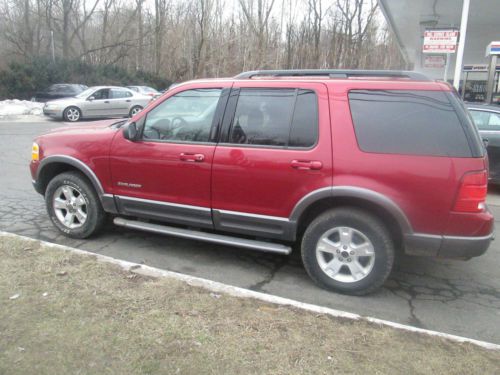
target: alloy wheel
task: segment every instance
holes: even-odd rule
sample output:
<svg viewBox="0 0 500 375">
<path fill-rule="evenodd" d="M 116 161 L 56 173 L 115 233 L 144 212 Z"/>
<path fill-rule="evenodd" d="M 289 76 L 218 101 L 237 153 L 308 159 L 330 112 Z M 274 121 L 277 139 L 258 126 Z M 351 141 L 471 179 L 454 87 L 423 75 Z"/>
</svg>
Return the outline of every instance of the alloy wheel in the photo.
<svg viewBox="0 0 500 375">
<path fill-rule="evenodd" d="M 73 186 L 65 185 L 61 185 L 55 192 L 53 198 L 53 208 L 57 218 L 64 226 L 70 229 L 74 229 L 83 226 L 87 219 L 87 203 L 81 192 Z"/>
<path fill-rule="evenodd" d="M 325 232 L 320 238 L 316 247 L 316 256 L 321 270 L 329 277 L 339 282 L 350 283 L 360 281 L 370 274 L 373 268 L 375 261 L 375 252 L 373 244 L 368 237 L 359 230 L 349 227 L 342 226 L 333 228 Z"/>
<path fill-rule="evenodd" d="M 78 121 L 80 117 L 80 113 L 78 109 L 74 108 L 68 108 L 66 112 L 66 116 L 69 121 L 74 122 Z"/>
</svg>

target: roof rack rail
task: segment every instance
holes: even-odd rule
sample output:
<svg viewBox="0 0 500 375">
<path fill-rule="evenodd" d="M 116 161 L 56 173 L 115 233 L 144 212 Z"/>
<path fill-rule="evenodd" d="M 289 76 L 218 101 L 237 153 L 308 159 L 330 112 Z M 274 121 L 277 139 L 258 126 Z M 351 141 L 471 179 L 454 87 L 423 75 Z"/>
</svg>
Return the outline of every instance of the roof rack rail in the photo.
<svg viewBox="0 0 500 375">
<path fill-rule="evenodd" d="M 259 70 L 243 72 L 233 77 L 236 79 L 250 79 L 254 77 L 262 77 L 266 76 L 275 77 L 306 76 L 327 76 L 331 78 L 368 77 L 384 77 L 407 78 L 414 80 L 420 80 L 429 81 L 430 79 L 424 74 L 412 71 L 380 70 L 359 70 L 337 69 L 298 69 L 296 70 Z"/>
</svg>

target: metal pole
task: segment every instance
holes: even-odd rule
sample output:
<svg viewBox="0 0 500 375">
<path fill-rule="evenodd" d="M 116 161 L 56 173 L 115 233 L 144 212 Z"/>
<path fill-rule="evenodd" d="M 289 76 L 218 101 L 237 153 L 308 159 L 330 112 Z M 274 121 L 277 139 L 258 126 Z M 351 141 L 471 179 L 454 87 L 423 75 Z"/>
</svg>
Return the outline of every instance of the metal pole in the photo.
<svg viewBox="0 0 500 375">
<path fill-rule="evenodd" d="M 487 85 L 486 104 L 490 104 L 492 100 L 493 91 L 495 84 L 495 77 L 497 61 L 497 55 L 491 55 L 488 76 Z"/>
<path fill-rule="evenodd" d="M 55 62 L 55 49 L 54 38 L 54 34 L 53 30 L 50 31 L 51 35 L 51 46 L 52 58 L 54 64 Z"/>
<path fill-rule="evenodd" d="M 464 99 L 465 95 L 466 86 L 468 78 L 468 76 L 469 72 L 467 72 L 469 71 L 465 72 L 465 75 L 462 88 L 461 95 L 462 100 Z"/>
<path fill-rule="evenodd" d="M 448 52 L 446 55 L 446 61 L 445 65 L 443 81 L 446 82 L 448 82 L 447 77 L 448 79 L 449 63 L 450 59 L 450 55 Z"/>
<path fill-rule="evenodd" d="M 461 22 L 460 27 L 459 42 L 456 60 L 455 68 L 453 85 L 458 91 L 459 87 L 460 79 L 462 71 L 463 58 L 467 27 L 469 11 L 470 0 L 463 0 L 463 4 Z"/>
</svg>

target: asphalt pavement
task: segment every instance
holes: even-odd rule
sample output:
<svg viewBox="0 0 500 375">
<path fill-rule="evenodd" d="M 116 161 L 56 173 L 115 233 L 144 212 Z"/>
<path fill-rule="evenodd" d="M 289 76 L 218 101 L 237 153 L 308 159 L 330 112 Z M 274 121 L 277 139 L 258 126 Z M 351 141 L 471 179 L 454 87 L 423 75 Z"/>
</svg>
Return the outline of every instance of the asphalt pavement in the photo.
<svg viewBox="0 0 500 375">
<path fill-rule="evenodd" d="M 299 254 L 293 252 L 291 256 L 268 254 L 235 248 L 123 229 L 109 224 L 103 234 L 89 240 L 73 240 L 60 235 L 52 225 L 46 213 L 43 198 L 33 190 L 28 166 L 31 154 L 31 146 L 33 138 L 52 129 L 67 125 L 61 122 L 33 119 L 21 121 L 0 121 L 0 230 L 79 248 L 97 253 L 217 281 L 241 287 L 364 315 L 500 344 L 500 230 L 497 223 L 496 238 L 485 255 L 468 261 L 460 261 L 405 257 L 398 260 L 393 273 L 381 290 L 369 296 L 359 297 L 346 296 L 322 290 L 313 284 L 302 267 Z M 496 218 L 500 218 L 500 189 L 492 189 L 488 199 L 491 208 Z"/>
</svg>

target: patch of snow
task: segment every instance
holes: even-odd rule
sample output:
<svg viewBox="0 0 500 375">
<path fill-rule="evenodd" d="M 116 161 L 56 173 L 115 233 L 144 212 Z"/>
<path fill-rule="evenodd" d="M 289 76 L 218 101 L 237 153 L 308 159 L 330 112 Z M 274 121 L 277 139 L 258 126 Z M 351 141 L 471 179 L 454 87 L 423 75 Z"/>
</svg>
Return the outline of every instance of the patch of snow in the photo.
<svg viewBox="0 0 500 375">
<path fill-rule="evenodd" d="M 0 101 L 0 116 L 32 115 L 40 115 L 43 113 L 43 109 L 44 103 L 33 102 L 24 100 L 13 99 L 11 100 L 6 100 Z"/>
</svg>

